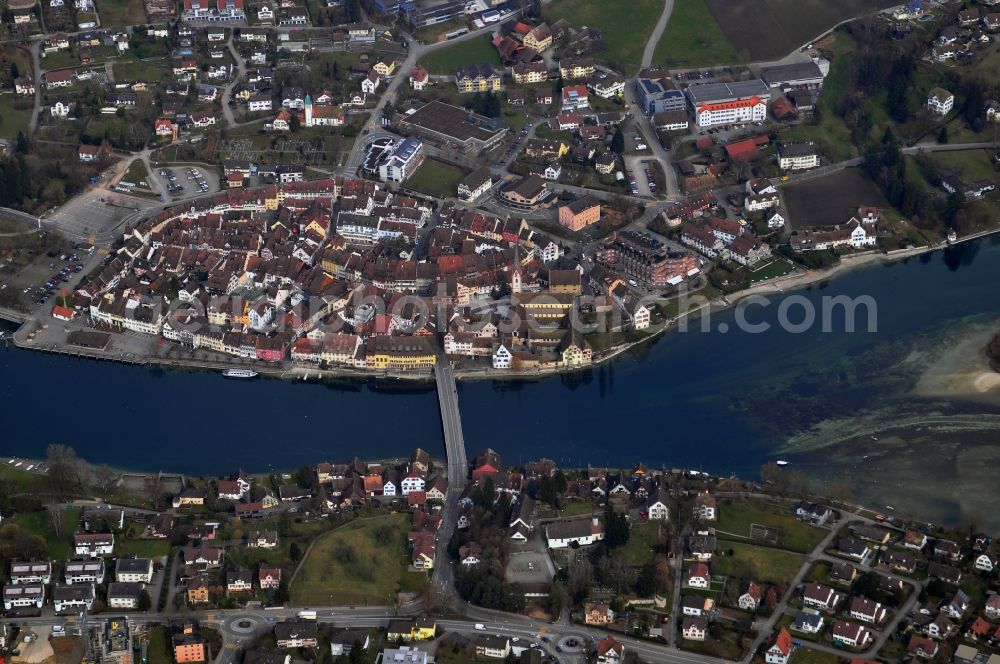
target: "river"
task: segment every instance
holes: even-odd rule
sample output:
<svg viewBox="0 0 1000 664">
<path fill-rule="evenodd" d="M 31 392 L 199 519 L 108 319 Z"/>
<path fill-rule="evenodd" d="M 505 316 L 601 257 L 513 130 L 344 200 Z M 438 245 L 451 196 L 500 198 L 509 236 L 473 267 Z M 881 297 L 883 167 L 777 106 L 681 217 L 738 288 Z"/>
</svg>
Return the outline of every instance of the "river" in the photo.
<svg viewBox="0 0 1000 664">
<path fill-rule="evenodd" d="M 1000 446 L 992 443 L 1000 426 L 1000 403 L 994 395 L 919 393 L 914 389 L 930 367 L 941 369 L 944 352 L 1000 327 L 1000 239 L 988 238 L 889 265 L 875 265 L 848 271 L 824 283 L 747 308 L 746 319 L 773 327 L 767 333 L 740 332 L 734 309 L 713 314 L 707 333 L 695 322 L 687 332 L 671 331 L 609 363 L 581 373 L 532 380 L 462 382 L 458 391 L 469 454 L 493 446 L 511 465 L 546 455 L 565 465 L 626 466 L 642 461 L 651 466 L 682 467 L 755 478 L 761 463 L 783 457 L 815 483 L 850 482 L 857 499 L 938 520 L 973 519 L 1000 528 L 992 481 L 1000 467 Z M 416 445 L 442 456 L 443 444 L 437 399 L 431 385 L 390 389 L 377 385 L 228 380 L 214 374 L 144 368 L 10 350 L 0 353 L 0 402 L 4 406 L 2 454 L 42 457 L 49 442 L 70 443 L 85 459 L 122 468 L 208 474 L 290 468 L 325 460 L 405 456 Z M 832 332 L 823 332 L 819 322 L 800 334 L 777 329 L 780 302 L 791 296 L 798 300 L 788 317 L 797 323 L 804 305 L 822 313 L 822 297 L 870 296 L 877 305 L 877 332 L 867 331 L 867 316 L 860 315 L 855 333 L 844 332 L 843 315 L 831 318 Z"/>
</svg>

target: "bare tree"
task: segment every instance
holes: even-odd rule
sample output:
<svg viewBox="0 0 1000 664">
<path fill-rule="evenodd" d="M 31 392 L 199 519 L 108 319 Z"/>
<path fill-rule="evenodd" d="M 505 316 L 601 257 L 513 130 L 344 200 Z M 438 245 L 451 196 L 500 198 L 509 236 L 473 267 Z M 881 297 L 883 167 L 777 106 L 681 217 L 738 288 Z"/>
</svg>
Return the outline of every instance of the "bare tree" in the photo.
<svg viewBox="0 0 1000 664">
<path fill-rule="evenodd" d="M 99 488 L 103 495 L 108 495 L 118 483 L 120 479 L 119 475 L 112 470 L 107 464 L 102 464 L 94 469 L 93 474 L 94 483 Z"/>
<path fill-rule="evenodd" d="M 52 530 L 55 535 L 60 538 L 63 536 L 63 532 L 65 521 L 65 510 L 61 504 L 54 504 L 49 506 L 48 511 L 49 519 Z"/>
<path fill-rule="evenodd" d="M 53 490 L 60 499 L 65 499 L 83 487 L 84 468 L 84 462 L 77 457 L 75 450 L 71 447 L 59 444 L 50 444 L 47 449 L 47 455 L 48 469 L 47 474 Z"/>
</svg>

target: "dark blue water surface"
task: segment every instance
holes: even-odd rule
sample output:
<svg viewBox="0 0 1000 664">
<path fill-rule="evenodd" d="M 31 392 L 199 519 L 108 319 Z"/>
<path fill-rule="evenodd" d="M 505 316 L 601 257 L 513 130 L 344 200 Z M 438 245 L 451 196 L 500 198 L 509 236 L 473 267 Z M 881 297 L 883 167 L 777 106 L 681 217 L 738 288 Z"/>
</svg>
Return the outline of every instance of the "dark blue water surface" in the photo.
<svg viewBox="0 0 1000 664">
<path fill-rule="evenodd" d="M 773 298 L 769 307 L 750 307 L 748 319 L 773 325 L 769 333 L 749 334 L 735 330 L 735 310 L 714 313 L 708 334 L 695 322 L 688 332 L 672 331 L 632 353 L 583 373 L 520 382 L 462 382 L 458 391 L 469 452 L 491 446 L 512 463 L 547 456 L 571 465 L 621 466 L 641 461 L 653 466 L 692 467 L 718 473 L 753 473 L 790 435 L 830 417 L 891 398 L 882 382 L 865 380 L 865 366 L 883 345 L 892 347 L 975 316 L 1000 315 L 1000 242 L 982 240 L 888 266 L 879 265 L 853 270 L 811 289 Z M 41 457 L 50 442 L 70 444 L 87 460 L 129 469 L 211 474 L 228 472 L 237 467 L 258 471 L 350 457 L 381 458 L 406 455 L 416 445 L 443 456 L 443 444 L 437 399 L 431 385 L 395 390 L 376 385 L 330 385 L 272 380 L 235 381 L 213 374 L 140 368 L 10 349 L 0 353 L 0 407 L 3 415 L 0 454 Z M 833 317 L 834 333 L 822 333 L 819 324 L 799 335 L 775 328 L 780 301 L 787 296 L 804 297 L 819 313 L 823 296 L 871 296 L 877 304 L 877 333 L 868 333 L 864 315 L 859 315 L 859 332 L 844 333 L 842 317 Z M 793 307 L 790 319 L 801 320 L 801 307 Z"/>
</svg>

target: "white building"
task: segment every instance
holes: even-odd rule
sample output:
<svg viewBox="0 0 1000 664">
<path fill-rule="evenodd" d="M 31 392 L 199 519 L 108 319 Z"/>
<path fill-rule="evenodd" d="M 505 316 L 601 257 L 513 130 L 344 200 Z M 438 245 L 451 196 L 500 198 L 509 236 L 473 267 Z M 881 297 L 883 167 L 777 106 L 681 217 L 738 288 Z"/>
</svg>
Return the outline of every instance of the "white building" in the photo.
<svg viewBox="0 0 1000 664">
<path fill-rule="evenodd" d="M 45 585 L 38 583 L 30 584 L 5 585 L 3 589 L 3 595 L 4 609 L 9 611 L 15 608 L 33 607 L 40 608 L 43 606 L 45 593 Z"/>
<path fill-rule="evenodd" d="M 78 534 L 74 535 L 74 551 L 76 556 L 83 557 L 95 557 L 111 555 L 114 549 L 114 535 L 110 533 L 105 534 Z"/>
<path fill-rule="evenodd" d="M 379 176 L 383 181 L 392 182 L 401 182 L 408 178 L 422 163 L 424 159 L 423 146 L 422 142 L 412 137 L 407 137 L 395 145 L 384 158 L 379 167 Z"/>
<path fill-rule="evenodd" d="M 699 127 L 703 128 L 727 124 L 763 121 L 767 114 L 767 103 L 771 96 L 770 88 L 759 79 L 747 81 L 724 83 L 711 83 L 690 85 L 685 92 Z"/>
<path fill-rule="evenodd" d="M 574 544 L 578 546 L 584 546 L 603 540 L 605 536 L 604 527 L 596 516 L 589 520 L 577 520 L 557 522 L 547 525 L 545 531 L 548 547 L 553 549 L 569 547 Z"/>
<path fill-rule="evenodd" d="M 819 156 L 818 152 L 812 143 L 795 143 L 791 144 L 783 144 L 779 149 L 779 167 L 784 171 L 802 170 L 819 167 Z"/>
<path fill-rule="evenodd" d="M 942 88 L 937 87 L 931 90 L 928 95 L 926 107 L 931 112 L 941 116 L 947 115 L 952 109 L 954 105 L 954 95 Z"/>
</svg>

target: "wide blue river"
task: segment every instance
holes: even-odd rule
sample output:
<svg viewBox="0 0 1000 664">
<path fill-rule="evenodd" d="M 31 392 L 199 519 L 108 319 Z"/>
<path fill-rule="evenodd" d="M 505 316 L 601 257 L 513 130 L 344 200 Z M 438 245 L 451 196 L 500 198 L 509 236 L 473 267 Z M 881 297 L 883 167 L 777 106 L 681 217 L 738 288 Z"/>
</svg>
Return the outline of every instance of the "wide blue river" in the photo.
<svg viewBox="0 0 1000 664">
<path fill-rule="evenodd" d="M 873 427 L 884 427 L 942 403 L 910 395 L 917 367 L 933 360 L 933 351 L 956 343 L 968 326 L 1000 319 L 1000 241 L 986 239 L 890 265 L 859 268 L 817 285 L 748 309 L 750 322 L 772 324 L 768 333 L 740 332 L 734 309 L 713 314 L 709 333 L 693 322 L 688 332 L 671 331 L 639 350 L 584 373 L 529 381 L 460 383 L 459 398 L 469 452 L 495 447 L 509 464 L 545 456 L 567 465 L 626 466 L 642 461 L 651 466 L 698 469 L 755 478 L 760 464 L 783 456 L 819 482 L 839 476 L 853 483 L 857 497 L 880 501 L 913 499 L 902 487 L 893 492 L 883 475 L 898 470 L 902 484 L 945 477 L 946 460 L 936 454 L 919 428 L 881 449 L 874 436 L 830 443 L 851 422 L 865 417 Z M 0 351 L 1 454 L 41 457 L 50 442 L 72 444 L 83 458 L 127 469 L 222 474 L 240 467 L 253 471 L 287 469 L 318 461 L 403 456 L 417 445 L 443 455 L 440 415 L 432 386 L 387 389 L 377 385 L 227 380 L 215 374 L 141 368 L 20 351 Z M 877 332 L 867 332 L 867 317 L 860 314 L 855 333 L 844 332 L 843 316 L 832 316 L 832 332 L 823 332 L 820 319 L 805 332 L 785 332 L 777 327 L 781 298 L 801 298 L 821 316 L 824 296 L 870 297 L 877 305 Z M 977 433 L 948 438 L 948 450 L 960 474 L 970 444 L 984 445 Z M 955 519 L 974 509 L 957 498 L 945 507 L 916 507 L 921 513 Z M 788 440 L 809 431 L 823 445 L 781 450 Z M 955 410 L 996 416 L 1000 407 L 982 402 Z M 802 319 L 801 301 L 788 314 L 795 323 Z"/>
</svg>

